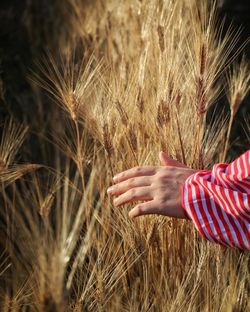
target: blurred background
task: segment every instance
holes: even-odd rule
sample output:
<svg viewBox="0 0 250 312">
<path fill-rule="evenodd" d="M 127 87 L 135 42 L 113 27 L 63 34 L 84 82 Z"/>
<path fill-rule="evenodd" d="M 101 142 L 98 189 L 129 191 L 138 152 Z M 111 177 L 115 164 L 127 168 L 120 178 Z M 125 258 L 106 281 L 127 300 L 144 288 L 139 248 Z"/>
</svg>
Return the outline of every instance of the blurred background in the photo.
<svg viewBox="0 0 250 312">
<path fill-rule="evenodd" d="M 56 118 L 57 114 L 53 113 L 53 120 L 50 119 L 52 106 L 50 100 L 45 96 L 43 91 L 39 89 L 30 82 L 28 78 L 32 71 L 36 69 L 35 62 L 48 50 L 55 55 L 72 44 L 77 35 L 72 31 L 78 19 L 83 26 L 85 21 L 84 8 L 97 5 L 95 0 L 81 0 L 82 13 L 76 10 L 76 1 L 72 0 L 11 0 L 0 0 L 0 118 L 1 124 L 7 116 L 12 115 L 16 120 L 28 123 L 34 136 L 30 135 L 26 144 L 32 145 L 32 155 L 27 156 L 35 162 L 39 162 L 42 151 L 41 140 L 37 140 L 37 135 L 44 136 L 49 131 L 51 122 L 61 124 Z M 250 1 L 242 0 L 221 0 L 217 2 L 220 19 L 226 18 L 226 28 L 232 23 L 237 27 L 242 27 L 241 43 L 250 37 Z M 246 130 L 241 126 L 244 119 L 250 112 L 250 100 L 249 95 L 244 101 L 236 116 L 230 140 L 231 144 L 230 153 L 234 158 L 249 147 Z M 216 107 L 221 112 L 224 108 L 225 114 L 228 108 L 223 97 Z M 243 51 L 250 59 L 250 45 L 248 44 Z M 91 37 L 85 32 L 87 46 Z M 28 154 L 30 149 L 26 148 Z"/>
</svg>

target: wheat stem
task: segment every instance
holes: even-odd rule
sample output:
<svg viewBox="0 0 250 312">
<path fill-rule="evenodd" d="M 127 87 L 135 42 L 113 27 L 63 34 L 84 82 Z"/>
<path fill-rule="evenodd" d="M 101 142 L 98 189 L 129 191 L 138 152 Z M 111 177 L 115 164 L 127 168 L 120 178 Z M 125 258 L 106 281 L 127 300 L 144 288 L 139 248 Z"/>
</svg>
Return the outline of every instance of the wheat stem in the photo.
<svg viewBox="0 0 250 312">
<path fill-rule="evenodd" d="M 229 142 L 231 131 L 233 123 L 234 116 L 233 111 L 231 111 L 229 123 L 226 136 L 226 140 L 224 149 L 223 153 L 222 162 L 225 162 L 226 161 L 227 151 L 228 153 Z"/>
</svg>

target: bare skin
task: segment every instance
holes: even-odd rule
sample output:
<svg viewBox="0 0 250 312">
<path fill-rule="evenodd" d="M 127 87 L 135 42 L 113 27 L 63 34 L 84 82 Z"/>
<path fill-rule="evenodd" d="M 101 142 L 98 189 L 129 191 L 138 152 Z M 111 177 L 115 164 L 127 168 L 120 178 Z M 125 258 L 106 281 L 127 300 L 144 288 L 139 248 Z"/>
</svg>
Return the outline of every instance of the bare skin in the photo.
<svg viewBox="0 0 250 312">
<path fill-rule="evenodd" d="M 162 166 L 149 166 L 135 167 L 118 174 L 113 178 L 115 185 L 108 188 L 107 193 L 111 196 L 117 196 L 114 200 L 114 205 L 119 206 L 138 201 L 147 201 L 137 204 L 129 213 L 129 217 L 134 218 L 142 215 L 151 214 L 159 214 L 177 218 L 188 219 L 182 207 L 181 188 L 184 182 L 190 175 L 194 174 L 197 170 L 190 169 L 181 163 L 168 157 L 166 153 L 160 152 L 159 156 Z"/>
</svg>

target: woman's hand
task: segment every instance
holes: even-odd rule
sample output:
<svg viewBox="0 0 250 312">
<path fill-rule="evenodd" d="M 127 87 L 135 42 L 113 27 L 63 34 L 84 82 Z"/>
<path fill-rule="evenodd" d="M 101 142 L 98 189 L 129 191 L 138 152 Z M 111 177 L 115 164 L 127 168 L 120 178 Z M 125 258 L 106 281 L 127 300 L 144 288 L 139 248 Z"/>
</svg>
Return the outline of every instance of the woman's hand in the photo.
<svg viewBox="0 0 250 312">
<path fill-rule="evenodd" d="M 107 193 L 111 196 L 117 196 L 114 200 L 114 205 L 118 206 L 137 201 L 147 201 L 137 205 L 129 212 L 129 216 L 132 218 L 148 214 L 159 214 L 179 218 L 187 218 L 182 205 L 181 189 L 183 184 L 188 177 L 196 172 L 196 170 L 191 169 L 179 162 L 168 157 L 164 152 L 160 152 L 160 159 L 163 166 L 149 166 L 135 167 L 120 173 L 116 175 L 113 179 L 116 184 L 109 188 L 108 187 Z"/>
</svg>

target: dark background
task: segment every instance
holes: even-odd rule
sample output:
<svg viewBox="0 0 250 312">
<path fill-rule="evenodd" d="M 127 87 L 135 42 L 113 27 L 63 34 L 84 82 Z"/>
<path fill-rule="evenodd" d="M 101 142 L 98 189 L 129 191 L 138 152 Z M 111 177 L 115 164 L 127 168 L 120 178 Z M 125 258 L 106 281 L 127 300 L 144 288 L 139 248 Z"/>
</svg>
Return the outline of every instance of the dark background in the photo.
<svg viewBox="0 0 250 312">
<path fill-rule="evenodd" d="M 70 7 L 68 7 L 67 1 L 61 0 L 18 0 L 14 1 L 0 0 L 0 91 L 0 121 L 2 122 L 5 118 L 11 114 L 19 121 L 24 121 L 33 127 L 31 132 L 37 133 L 46 132 L 46 126 L 50 117 L 51 104 L 48 100 L 43 98 L 41 91 L 32 89 L 27 77 L 34 65 L 34 61 L 37 59 L 48 49 L 56 51 L 64 36 L 66 41 L 70 30 Z M 232 23 L 237 27 L 243 26 L 241 37 L 242 42 L 250 37 L 250 1 L 244 0 L 227 0 L 218 2 L 220 18 L 226 17 L 226 25 Z M 250 112 L 250 101 L 249 96 L 244 101 L 237 113 L 232 132 L 230 153 L 231 157 L 235 157 L 249 147 L 249 142 L 243 129 L 242 124 L 243 120 Z M 41 146 L 36 137 L 31 135 L 29 142 L 32 146 L 32 155 L 33 161 L 40 161 L 41 150 Z M 221 112 L 222 107 L 227 111 L 229 110 L 224 97 L 216 108 Z M 250 58 L 250 45 L 248 44 L 244 51 L 247 55 L 248 59 Z M 83 5 L 95 5 L 95 1 L 83 1 Z"/>
</svg>

